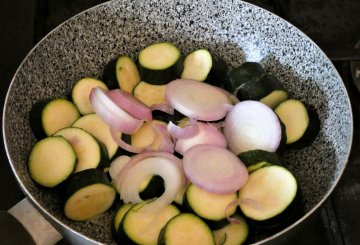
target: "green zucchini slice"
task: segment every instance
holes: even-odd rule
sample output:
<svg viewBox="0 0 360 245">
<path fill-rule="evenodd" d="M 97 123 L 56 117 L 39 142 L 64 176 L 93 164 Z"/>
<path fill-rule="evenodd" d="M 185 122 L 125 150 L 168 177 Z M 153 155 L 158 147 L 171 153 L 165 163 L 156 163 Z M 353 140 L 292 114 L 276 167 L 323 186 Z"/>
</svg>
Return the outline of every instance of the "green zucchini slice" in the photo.
<svg viewBox="0 0 360 245">
<path fill-rule="evenodd" d="M 275 108 L 275 112 L 284 124 L 286 129 L 286 134 L 287 138 L 286 145 L 290 145 L 296 147 L 302 147 L 310 145 L 316 137 L 320 129 L 320 122 L 317 113 L 305 104 L 299 100 L 294 99 L 290 99 L 283 102 Z"/>
<path fill-rule="evenodd" d="M 81 117 L 73 123 L 72 127 L 77 127 L 85 130 L 95 137 L 100 141 L 104 143 L 107 149 L 109 158 L 111 159 L 118 153 L 119 149 L 118 145 L 117 144 L 112 137 L 111 132 L 109 127 L 97 114 L 93 113 L 89 114 Z M 119 133 L 118 137 L 121 138 L 121 133 Z"/>
<path fill-rule="evenodd" d="M 99 87 L 105 90 L 109 90 L 105 83 L 99 80 L 94 78 L 87 77 L 79 80 L 73 85 L 71 93 L 72 100 L 78 108 L 79 112 L 83 115 L 89 114 L 94 112 L 91 105 L 89 98 L 90 93 L 93 88 Z"/>
<path fill-rule="evenodd" d="M 108 85 L 110 89 L 120 88 L 130 93 L 131 93 L 136 84 L 140 82 L 141 80 L 137 65 L 135 63 L 130 57 L 126 56 L 121 56 L 114 59 L 109 62 L 105 67 L 103 73 L 103 79 Z"/>
<path fill-rule="evenodd" d="M 84 130 L 79 128 L 72 127 L 68 127 L 60 130 L 55 133 L 54 136 L 61 136 L 68 140 L 73 147 L 75 151 L 78 158 L 78 162 L 75 168 L 74 172 L 78 172 L 87 169 L 92 168 L 96 168 L 101 166 L 100 164 L 104 165 L 108 165 L 109 161 L 108 156 L 106 150 L 104 150 L 99 143 L 91 134 Z"/>
<path fill-rule="evenodd" d="M 159 212 L 148 212 L 140 210 L 147 204 L 153 200 L 149 200 L 136 204 L 128 210 L 123 218 L 119 228 L 119 234 L 122 238 L 122 241 L 126 244 L 157 244 L 158 238 L 161 230 L 169 220 L 180 213 L 178 209 L 173 205 L 169 205 Z"/>
<path fill-rule="evenodd" d="M 218 229 L 222 227 L 228 223 L 225 212 L 226 209 L 229 204 L 237 199 L 237 193 L 235 192 L 231 194 L 218 194 L 207 192 L 193 184 L 190 184 L 186 190 L 184 197 L 183 204 L 186 209 L 190 212 L 194 213 L 200 217 L 213 229 Z M 236 210 L 235 204 L 234 207 L 232 207 L 227 210 L 227 214 L 230 215 L 234 214 Z"/>
<path fill-rule="evenodd" d="M 266 73 L 260 64 L 261 63 L 253 62 L 245 62 L 239 66 L 229 71 L 227 75 L 227 78 L 224 84 L 224 88 L 229 91 L 235 94 L 237 90 L 244 84 L 248 82 L 253 82 L 255 81 L 262 76 L 266 74 Z"/>
<path fill-rule="evenodd" d="M 244 152 L 237 154 L 240 159 L 247 167 L 260 162 L 267 162 L 271 164 L 278 165 L 282 165 L 282 162 L 280 158 L 276 153 L 258 149 L 256 150 L 252 150 Z"/>
<path fill-rule="evenodd" d="M 183 68 L 183 64 L 181 53 L 179 49 L 174 45 L 168 42 L 161 42 L 149 45 L 139 52 L 138 58 L 140 75 L 142 80 L 152 84 L 159 85 L 163 85 L 179 77 Z"/>
<path fill-rule="evenodd" d="M 215 239 L 217 245 L 239 245 L 243 244 L 246 240 L 249 234 L 249 227 L 244 218 L 239 216 L 240 215 L 235 215 L 234 218 L 235 218 L 240 222 L 238 223 L 233 223 L 229 224 L 222 228 L 218 230 L 213 231 L 213 232 Z"/>
<path fill-rule="evenodd" d="M 128 210 L 135 204 L 127 203 L 127 204 L 123 204 L 118 210 L 115 215 L 111 228 L 111 232 L 114 239 L 117 243 L 121 243 L 121 238 L 118 233 L 118 230 L 123 218 Z"/>
<path fill-rule="evenodd" d="M 272 108 L 275 108 L 279 104 L 284 101 L 288 98 L 288 94 L 280 81 L 274 76 L 270 74 L 265 74 L 254 81 L 250 80 L 250 81 L 244 83 L 240 86 L 234 92 L 241 101 L 246 100 L 256 100 L 261 102 L 267 105 Z"/>
<path fill-rule="evenodd" d="M 239 205 L 244 215 L 252 220 L 263 221 L 270 219 L 282 213 L 293 202 L 298 191 L 297 181 L 296 180 L 292 173 L 282 166 L 270 165 L 258 169 L 250 174 L 248 180 L 239 192 L 239 200 L 251 200 L 251 204 L 245 201 Z"/>
<path fill-rule="evenodd" d="M 184 60 L 184 67 L 181 76 L 181 78 L 195 80 L 200 82 L 205 81 L 213 66 L 212 57 L 211 53 L 206 49 L 197 49 L 186 56 Z"/>
<path fill-rule="evenodd" d="M 68 218 L 75 221 L 85 221 L 105 212 L 111 207 L 116 197 L 116 193 L 109 181 L 106 174 L 102 171 L 97 169 L 86 169 L 88 170 L 81 171 L 74 174 L 70 177 L 66 187 L 65 196 L 64 214 Z"/>
<path fill-rule="evenodd" d="M 165 95 L 166 85 L 155 85 L 142 81 L 141 81 L 134 87 L 133 92 L 132 92 L 134 96 L 145 104 L 150 107 L 151 106 L 157 104 L 163 104 L 167 103 L 165 99 Z"/>
<path fill-rule="evenodd" d="M 77 157 L 75 152 L 72 146 L 65 138 L 58 136 L 51 136 L 37 142 L 33 147 L 30 154 L 28 161 L 29 172 L 32 179 L 37 183 L 43 186 L 48 187 L 52 187 L 56 186 L 61 183 L 68 178 L 73 171 L 75 166 L 77 162 Z"/>
<path fill-rule="evenodd" d="M 61 98 L 56 98 L 58 99 L 44 100 L 40 101 L 34 104 L 30 112 L 30 126 L 34 134 L 37 139 L 41 139 L 51 135 L 57 131 L 63 128 L 71 126 L 73 122 L 77 120 L 80 116 L 79 112 L 75 104 L 68 100 Z"/>
<path fill-rule="evenodd" d="M 170 220 L 164 227 L 161 231 L 159 237 L 157 245 L 173 245 L 192 244 L 215 245 L 215 240 L 213 235 L 210 229 L 207 225 L 202 219 L 195 215 L 190 213 L 181 213 Z"/>
</svg>

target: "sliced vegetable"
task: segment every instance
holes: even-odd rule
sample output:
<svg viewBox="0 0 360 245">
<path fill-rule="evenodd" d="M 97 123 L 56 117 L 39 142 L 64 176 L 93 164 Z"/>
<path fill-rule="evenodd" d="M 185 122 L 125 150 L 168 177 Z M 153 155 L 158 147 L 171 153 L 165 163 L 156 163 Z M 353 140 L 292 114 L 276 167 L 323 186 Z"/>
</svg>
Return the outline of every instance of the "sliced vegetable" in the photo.
<svg viewBox="0 0 360 245">
<path fill-rule="evenodd" d="M 162 208 L 156 212 L 147 212 L 142 209 L 146 209 L 148 205 L 151 205 L 152 199 L 147 201 L 138 203 L 132 207 L 128 210 L 123 218 L 119 228 L 119 234 L 122 238 L 122 242 L 126 244 L 157 244 L 158 238 L 161 230 L 166 224 L 172 218 L 179 214 L 179 210 L 173 205 L 168 205 Z"/>
<path fill-rule="evenodd" d="M 243 83 L 236 91 L 236 95 L 239 100 L 256 100 L 262 102 L 272 108 L 275 108 L 278 104 L 282 102 L 288 98 L 288 94 L 280 81 L 274 76 L 270 74 L 265 74 L 256 80 Z"/>
<path fill-rule="evenodd" d="M 88 169 L 76 173 L 72 175 L 67 183 L 65 194 L 65 199 L 64 212 L 66 217 L 75 221 L 85 221 L 89 219 L 105 212 L 111 207 L 115 199 L 116 193 L 114 189 L 111 185 L 106 175 L 102 170 L 94 169 Z"/>
<path fill-rule="evenodd" d="M 282 165 L 282 162 L 278 154 L 276 153 L 263 150 L 255 149 L 257 150 L 252 150 L 240 153 L 238 156 L 243 163 L 247 166 L 248 166 L 262 162 L 266 161 L 267 162 L 276 165 Z"/>
<path fill-rule="evenodd" d="M 147 121 L 151 121 L 152 120 L 152 116 L 151 109 L 139 100 L 132 95 L 132 94 L 120 89 L 112 89 L 114 90 L 107 91 L 106 94 L 114 103 L 122 109 L 129 113 L 131 115 L 139 119 Z"/>
<path fill-rule="evenodd" d="M 123 218 L 129 209 L 135 205 L 133 204 L 129 203 L 127 204 L 123 204 L 118 210 L 115 215 L 111 228 L 111 232 L 114 239 L 117 243 L 121 243 L 122 238 L 119 234 L 118 231 Z"/>
<path fill-rule="evenodd" d="M 89 114 L 94 112 L 89 99 L 90 93 L 93 88 L 99 87 L 105 91 L 109 89 L 108 88 L 105 83 L 99 80 L 94 78 L 87 77 L 79 80 L 73 85 L 71 92 L 71 96 L 72 100 L 78 109 L 81 114 L 84 115 Z"/>
<path fill-rule="evenodd" d="M 116 177 L 124 167 L 130 160 L 131 159 L 129 156 L 125 155 L 120 155 L 113 160 L 110 165 L 109 172 L 111 179 L 117 178 Z"/>
<path fill-rule="evenodd" d="M 99 88 L 92 89 L 90 96 L 90 101 L 95 112 L 101 119 L 109 125 L 111 129 L 119 131 L 126 134 L 132 134 L 142 125 L 143 121 L 139 119 L 134 117 L 118 106 L 109 98 L 103 90 Z"/>
<path fill-rule="evenodd" d="M 183 159 L 184 171 L 188 179 L 194 184 L 207 191 L 212 193 L 227 194 L 232 193 L 240 189 L 245 183 L 247 181 L 248 175 L 245 165 L 238 159 L 236 155 L 226 149 L 216 146 L 203 144 L 191 147 L 185 154 Z"/>
<path fill-rule="evenodd" d="M 276 151 L 280 143 L 281 137 L 281 128 L 279 120 L 277 116 L 268 106 L 256 101 L 242 101 L 234 106 L 234 107 L 227 115 L 225 121 L 224 132 L 229 148 L 236 154 L 247 151 L 259 149 L 274 152 Z"/>
<path fill-rule="evenodd" d="M 213 64 L 212 63 L 212 56 L 210 52 L 206 49 L 197 49 L 186 56 L 184 60 L 184 68 L 181 74 L 181 78 L 183 79 L 187 79 L 199 81 L 201 82 L 205 80 L 210 72 L 211 69 Z"/>
<path fill-rule="evenodd" d="M 239 192 L 239 200 L 246 199 L 251 200 L 258 205 L 250 205 L 246 202 L 240 202 L 240 207 L 245 216 L 254 220 L 261 221 L 272 218 L 281 213 L 292 203 L 297 193 L 297 181 L 290 171 L 283 167 L 274 165 L 271 165 L 260 168 L 252 173 L 250 175 L 248 180 Z"/>
<path fill-rule="evenodd" d="M 161 231 L 159 237 L 157 244 L 160 245 L 173 245 L 192 244 L 215 245 L 214 237 L 209 227 L 200 218 L 193 214 L 189 213 L 182 213 L 177 215 L 167 222 L 167 223 Z"/>
<path fill-rule="evenodd" d="M 285 124 L 287 139 L 286 144 L 289 145 L 293 144 L 295 146 L 307 146 L 314 141 L 320 129 L 320 122 L 317 113 L 313 110 L 307 107 L 304 103 L 299 100 L 294 99 L 290 99 L 280 104 L 275 110 L 281 121 Z"/>
<path fill-rule="evenodd" d="M 32 179 L 37 183 L 43 186 L 48 187 L 52 187 L 56 186 L 61 183 L 68 178 L 73 171 L 75 166 L 77 162 L 77 157 L 75 152 L 72 146 L 65 138 L 58 136 L 51 136 L 37 142 L 33 147 L 30 153 L 28 162 L 29 172 Z"/>
<path fill-rule="evenodd" d="M 105 66 L 103 73 L 103 80 L 108 84 L 111 89 L 119 88 L 127 92 L 131 93 L 136 84 L 140 82 L 141 78 L 137 67 L 134 61 L 130 57 L 126 56 L 120 56 L 112 60 Z"/>
<path fill-rule="evenodd" d="M 206 221 L 207 224 L 213 229 L 218 229 L 228 224 L 228 222 L 226 218 L 226 214 L 233 215 L 236 210 L 236 206 L 233 206 L 225 212 L 225 211 L 229 204 L 237 199 L 237 195 L 236 191 L 228 194 L 222 194 L 212 193 L 204 190 L 193 184 L 190 184 L 186 190 L 184 197 L 183 204 L 186 209 L 190 212 L 194 213 Z"/>
<path fill-rule="evenodd" d="M 96 114 L 95 113 L 91 113 L 81 117 L 72 124 L 72 127 L 75 127 L 80 128 L 85 130 L 95 137 L 100 141 L 104 143 L 107 149 L 108 153 L 109 159 L 111 159 L 118 153 L 119 149 L 119 148 L 116 142 L 112 138 L 109 126 Z M 119 138 L 121 137 L 121 133 L 120 133 L 116 136 Z"/>
<path fill-rule="evenodd" d="M 246 240 L 249 234 L 249 228 L 244 218 L 240 217 L 239 215 L 235 215 L 236 220 L 237 219 L 238 223 L 234 224 L 233 223 L 229 224 L 222 228 L 218 230 L 213 231 L 213 232 L 215 239 L 217 245 L 239 245 L 243 244 Z"/>
<path fill-rule="evenodd" d="M 215 121 L 224 118 L 232 104 L 229 98 L 222 92 L 217 88 L 211 85 L 204 83 L 200 83 L 193 80 L 178 79 L 171 82 L 167 85 L 165 93 L 165 97 L 169 104 L 178 111 L 186 116 L 200 120 L 207 121 Z"/>
<path fill-rule="evenodd" d="M 158 120 L 153 120 L 149 122 L 145 122 L 135 133 L 131 135 L 131 145 L 141 148 L 142 147 L 147 147 L 150 149 L 155 150 L 159 150 L 162 142 L 164 140 L 163 137 L 167 137 L 170 138 L 170 134 L 166 135 L 160 134 L 156 128 L 156 126 L 162 125 L 166 127 L 166 123 L 163 122 Z"/>
<path fill-rule="evenodd" d="M 159 85 L 163 85 L 179 77 L 182 70 L 182 59 L 180 50 L 172 44 L 167 42 L 161 42 L 159 43 L 155 43 L 148 46 L 141 50 L 138 56 L 139 70 L 142 80 L 147 82 L 151 84 Z"/>
<path fill-rule="evenodd" d="M 245 83 L 249 82 L 253 82 L 255 81 L 262 76 L 266 74 L 260 63 L 254 62 L 246 62 L 228 72 L 228 79 L 225 81 L 224 86 L 225 89 L 235 94 L 236 94 L 238 89 Z"/>
<path fill-rule="evenodd" d="M 167 129 L 174 139 L 182 139 L 189 138 L 193 137 L 199 133 L 199 125 L 196 120 L 190 119 L 187 124 L 188 125 L 184 125 L 184 127 L 179 126 L 170 121 L 167 126 Z"/>
<path fill-rule="evenodd" d="M 71 144 L 75 151 L 78 158 L 78 161 L 76 166 L 74 172 L 78 172 L 87 169 L 92 168 L 96 168 L 102 165 L 105 166 L 109 165 L 109 159 L 107 154 L 107 150 L 102 148 L 99 143 L 91 134 L 84 130 L 79 128 L 72 127 L 68 127 L 60 130 L 55 133 L 54 136 L 61 136 L 65 138 Z"/>
<path fill-rule="evenodd" d="M 142 200 L 139 195 L 140 186 L 149 175 L 159 175 L 164 181 L 165 191 L 160 197 L 146 207 L 149 212 L 159 210 L 173 201 L 177 194 L 186 183 L 186 180 L 183 172 L 181 160 L 169 153 L 163 152 L 145 152 L 132 157 L 130 161 L 113 181 L 116 189 L 120 190 L 120 194 L 125 203 L 131 202 L 136 203 L 143 201 Z"/>
<path fill-rule="evenodd" d="M 133 92 L 134 96 L 145 104 L 150 107 L 155 106 L 162 105 L 166 105 L 167 103 L 165 99 L 165 93 L 166 85 L 154 85 L 147 82 L 141 81 L 134 88 Z"/>
<path fill-rule="evenodd" d="M 227 143 L 225 138 L 223 134 L 219 129 L 208 123 L 196 122 L 197 127 L 198 129 L 198 133 L 197 133 L 191 137 L 177 139 L 175 145 L 175 151 L 183 155 L 185 154 L 187 150 L 196 145 L 203 144 L 205 144 L 214 145 L 225 149 L 227 147 Z"/>
<path fill-rule="evenodd" d="M 38 102 L 33 105 L 30 114 L 30 126 L 34 134 L 37 139 L 41 139 L 47 136 L 51 135 L 60 129 L 71 126 L 73 122 L 77 120 L 80 116 L 80 115 L 74 103 L 62 98 L 47 100 L 43 100 Z"/>
</svg>

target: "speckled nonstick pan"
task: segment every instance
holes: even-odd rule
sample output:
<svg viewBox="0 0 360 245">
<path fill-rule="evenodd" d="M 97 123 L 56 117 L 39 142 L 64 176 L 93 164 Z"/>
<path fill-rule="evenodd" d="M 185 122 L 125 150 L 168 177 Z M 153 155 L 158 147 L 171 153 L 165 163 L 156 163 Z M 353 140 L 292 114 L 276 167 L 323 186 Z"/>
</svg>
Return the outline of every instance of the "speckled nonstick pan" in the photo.
<svg viewBox="0 0 360 245">
<path fill-rule="evenodd" d="M 284 157 L 290 169 L 298 179 L 302 191 L 305 213 L 303 217 L 292 225 L 270 237 L 257 236 L 258 243 L 272 242 L 284 239 L 289 232 L 303 223 L 325 200 L 332 192 L 342 174 L 347 162 L 352 141 L 353 123 L 351 108 L 346 90 L 335 68 L 318 46 L 292 25 L 269 12 L 244 2 L 224 0 L 210 1 L 166 0 L 148 1 L 136 0 L 134 1 L 111 1 L 93 8 L 74 17 L 57 28 L 44 38 L 27 56 L 17 71 L 9 89 L 4 107 L 3 122 L 4 141 L 11 166 L 20 185 L 28 198 L 64 235 L 77 244 L 84 241 L 111 244 L 110 226 L 115 210 L 109 212 L 87 222 L 73 222 L 65 218 L 62 212 L 61 199 L 57 192 L 37 187 L 29 176 L 27 168 L 27 157 L 35 139 L 29 126 L 29 112 L 32 105 L 37 101 L 44 98 L 65 97 L 76 80 L 88 76 L 100 78 L 104 65 L 110 60 L 120 54 L 126 54 L 134 58 L 137 53 L 148 44 L 158 41 L 169 41 L 181 48 L 182 52 L 186 53 L 198 47 L 206 47 L 223 57 L 232 67 L 246 61 L 259 61 L 266 70 L 281 79 L 292 97 L 301 99 L 315 108 L 319 114 L 321 122 L 321 130 L 316 140 L 311 146 L 301 150 L 286 151 Z"/>
</svg>

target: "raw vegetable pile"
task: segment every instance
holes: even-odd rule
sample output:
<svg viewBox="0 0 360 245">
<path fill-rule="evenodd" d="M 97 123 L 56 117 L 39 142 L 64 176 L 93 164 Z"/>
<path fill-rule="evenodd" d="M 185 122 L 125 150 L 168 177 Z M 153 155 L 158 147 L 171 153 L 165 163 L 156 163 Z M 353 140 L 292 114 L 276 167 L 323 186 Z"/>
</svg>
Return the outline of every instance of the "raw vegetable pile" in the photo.
<svg viewBox="0 0 360 245">
<path fill-rule="evenodd" d="M 251 241 L 251 234 L 278 230 L 287 226 L 301 215 L 300 189 L 294 176 L 286 167 L 279 154 L 289 148 L 307 147 L 316 138 L 320 125 L 316 112 L 303 102 L 290 97 L 283 85 L 274 75 L 267 73 L 257 62 L 246 62 L 237 67 L 230 69 L 222 59 L 205 49 L 198 49 L 184 56 L 177 47 L 170 43 L 162 42 L 149 45 L 140 52 L 136 63 L 128 56 L 121 56 L 109 62 L 104 69 L 102 81 L 94 78 L 82 78 L 74 84 L 71 91 L 71 99 L 56 98 L 35 103 L 30 113 L 30 123 L 34 134 L 38 139 L 29 156 L 29 172 L 32 179 L 38 184 L 49 188 L 64 187 L 64 213 L 67 218 L 76 221 L 85 221 L 105 212 L 116 203 L 120 207 L 116 215 L 111 229 L 115 240 L 131 244 L 240 244 Z M 118 193 L 120 197 L 120 205 L 115 197 Z"/>
</svg>

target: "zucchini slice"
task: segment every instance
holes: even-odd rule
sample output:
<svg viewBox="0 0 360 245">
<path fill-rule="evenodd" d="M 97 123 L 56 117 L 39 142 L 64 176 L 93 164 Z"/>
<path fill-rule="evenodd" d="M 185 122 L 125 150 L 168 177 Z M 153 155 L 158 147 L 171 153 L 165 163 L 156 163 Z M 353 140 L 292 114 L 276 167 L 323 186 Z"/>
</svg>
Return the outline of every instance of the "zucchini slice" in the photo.
<svg viewBox="0 0 360 245">
<path fill-rule="evenodd" d="M 125 91 L 131 93 L 136 84 L 141 81 L 140 75 L 137 67 L 134 61 L 130 57 L 126 56 L 121 56 L 114 59 L 109 62 L 105 67 L 103 73 L 103 79 L 108 85 L 110 89 L 120 88 Z"/>
<path fill-rule="evenodd" d="M 155 123 L 156 124 L 162 124 L 167 125 L 163 121 L 153 120 L 148 122 L 144 122 L 142 126 L 133 134 L 131 136 L 131 145 L 138 147 L 144 147 L 149 145 L 153 142 L 154 142 L 151 148 L 155 150 L 159 149 L 163 139 L 161 134 L 157 134 L 154 128 Z"/>
<path fill-rule="evenodd" d="M 140 186 L 140 190 L 139 195 L 142 200 L 145 200 L 161 196 L 165 190 L 164 184 L 164 180 L 159 176 L 157 175 L 153 175 L 155 176 L 149 176 L 149 178 Z"/>
<path fill-rule="evenodd" d="M 105 212 L 111 207 L 116 197 L 116 193 L 109 181 L 106 174 L 102 170 L 94 169 L 86 169 L 88 170 L 81 171 L 74 174 L 70 177 L 66 187 L 65 196 L 64 214 L 68 218 L 75 221 L 85 221 Z"/>
<path fill-rule="evenodd" d="M 109 90 L 105 83 L 99 80 L 94 78 L 87 77 L 79 80 L 73 85 L 71 93 L 72 100 L 78 108 L 79 112 L 83 115 L 89 114 L 94 112 L 91 105 L 89 98 L 90 93 L 93 88 L 99 87 L 105 90 Z"/>
<path fill-rule="evenodd" d="M 30 126 L 34 134 L 37 139 L 41 139 L 47 136 L 51 135 L 57 131 L 63 128 L 71 126 L 73 122 L 77 120 L 80 116 L 79 112 L 75 104 L 68 100 L 61 98 L 56 98 L 58 99 L 44 100 L 40 101 L 34 104 L 30 112 Z"/>
<path fill-rule="evenodd" d="M 153 85 L 143 81 L 140 81 L 134 88 L 132 92 L 134 96 L 145 104 L 150 107 L 153 105 L 158 104 L 163 104 L 167 103 L 165 99 L 165 95 L 166 85 Z"/>
<path fill-rule="evenodd" d="M 77 162 L 77 157 L 75 152 L 72 146 L 65 138 L 58 136 L 51 136 L 37 142 L 33 147 L 30 154 L 28 161 L 29 172 L 32 179 L 37 183 L 43 186 L 48 187 L 52 187 L 56 186 L 61 183 L 68 178 L 73 171 L 75 166 Z"/>
<path fill-rule="evenodd" d="M 159 237 L 157 245 L 171 245 L 194 244 L 211 245 L 215 245 L 215 240 L 213 235 L 210 229 L 205 222 L 195 215 L 190 213 L 181 213 L 170 220 L 164 227 L 161 231 Z"/>
<path fill-rule="evenodd" d="M 93 113 L 89 114 L 81 117 L 72 124 L 72 127 L 77 127 L 85 130 L 91 134 L 95 137 L 100 141 L 104 143 L 107 149 L 109 158 L 111 159 L 118 153 L 119 149 L 118 145 L 117 144 L 112 137 L 111 133 L 110 128 L 97 114 Z M 119 138 L 121 138 L 121 133 L 119 133 Z"/>
<path fill-rule="evenodd" d="M 290 99 L 285 101 L 276 107 L 275 112 L 284 124 L 286 129 L 286 133 L 287 139 L 286 144 L 291 145 L 295 147 L 302 147 L 310 145 L 315 139 L 320 129 L 320 122 L 317 113 L 309 107 L 299 100 L 294 99 Z"/>
<path fill-rule="evenodd" d="M 184 60 L 184 67 L 181 76 L 181 78 L 195 80 L 200 82 L 205 81 L 213 66 L 212 57 L 211 53 L 206 49 L 197 49 L 186 56 Z"/>
<path fill-rule="evenodd" d="M 282 166 L 270 165 L 258 169 L 250 174 L 247 183 L 239 190 L 239 199 L 248 200 L 252 200 L 253 205 L 246 202 L 240 203 L 240 208 L 244 215 L 252 220 L 263 221 L 270 219 L 282 213 L 293 202 L 298 191 L 297 181 L 296 180 L 292 173 Z"/>
<path fill-rule="evenodd" d="M 267 105 L 272 108 L 275 108 L 279 104 L 284 101 L 288 98 L 288 93 L 285 89 L 280 81 L 274 76 L 270 74 L 265 74 L 254 81 L 250 80 L 250 81 L 244 83 L 235 90 L 234 92 L 240 101 L 247 100 L 256 100 L 261 102 Z"/>
<path fill-rule="evenodd" d="M 213 229 L 219 229 L 228 224 L 226 217 L 225 211 L 228 205 L 229 204 L 237 199 L 237 193 L 235 192 L 231 194 L 218 194 L 207 192 L 193 184 L 190 184 L 187 189 L 184 196 L 183 204 L 186 209 L 190 212 L 194 213 L 200 217 Z M 236 210 L 235 204 L 234 207 L 232 207 L 227 210 L 227 214 L 230 215 L 234 214 Z"/>
<path fill-rule="evenodd" d="M 157 244 L 158 238 L 161 230 L 169 220 L 180 213 L 178 209 L 173 205 L 168 205 L 162 210 L 158 212 L 145 212 L 141 210 L 146 204 L 153 200 L 148 200 L 134 205 L 133 207 L 128 210 L 123 218 L 119 228 L 119 234 L 125 244 Z"/>
<path fill-rule="evenodd" d="M 86 169 L 93 168 L 101 167 L 100 163 L 103 165 L 108 165 L 109 161 L 107 151 L 103 149 L 99 143 L 91 134 L 84 130 L 79 128 L 72 127 L 68 127 L 60 130 L 55 133 L 54 136 L 61 136 L 68 140 L 73 147 L 75 151 L 78 158 L 78 162 L 75 168 L 74 172 L 78 172 Z"/>
<path fill-rule="evenodd" d="M 163 85 L 179 77 L 182 70 L 183 69 L 181 52 L 176 46 L 168 42 L 161 42 L 149 45 L 139 52 L 138 58 L 139 66 L 139 70 L 142 80 L 152 84 L 159 85 Z"/>
<path fill-rule="evenodd" d="M 128 203 L 127 204 L 123 204 L 118 210 L 115 215 L 111 228 L 111 232 L 114 239 L 117 243 L 119 243 L 121 242 L 121 238 L 118 233 L 118 230 L 123 218 L 128 210 L 135 204 Z"/>
<path fill-rule="evenodd" d="M 252 150 L 244 152 L 237 154 L 240 159 L 247 167 L 260 162 L 267 162 L 271 164 L 278 165 L 282 165 L 282 162 L 280 158 L 276 153 L 258 149 L 256 150 Z"/>
<path fill-rule="evenodd" d="M 249 234 L 249 227 L 244 218 L 239 216 L 240 215 L 235 215 L 235 218 L 240 222 L 238 223 L 233 223 L 229 224 L 222 228 L 218 230 L 213 231 L 213 232 L 215 239 L 217 245 L 240 245 L 244 243 L 246 241 Z"/>
<path fill-rule="evenodd" d="M 229 71 L 227 75 L 227 78 L 224 84 L 224 88 L 229 91 L 233 93 L 237 93 L 236 92 L 244 83 L 257 81 L 257 79 L 266 74 L 266 73 L 260 64 L 261 63 L 253 62 L 245 62 L 239 66 Z"/>
</svg>

